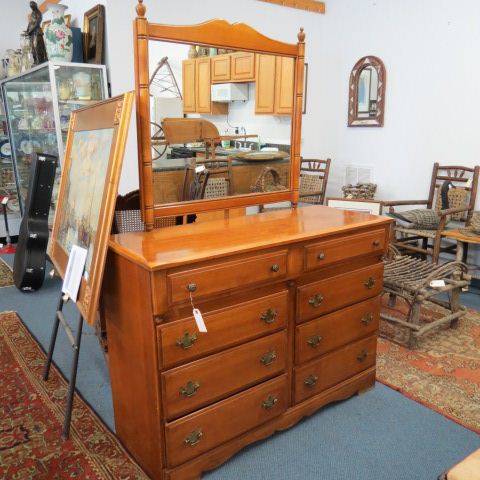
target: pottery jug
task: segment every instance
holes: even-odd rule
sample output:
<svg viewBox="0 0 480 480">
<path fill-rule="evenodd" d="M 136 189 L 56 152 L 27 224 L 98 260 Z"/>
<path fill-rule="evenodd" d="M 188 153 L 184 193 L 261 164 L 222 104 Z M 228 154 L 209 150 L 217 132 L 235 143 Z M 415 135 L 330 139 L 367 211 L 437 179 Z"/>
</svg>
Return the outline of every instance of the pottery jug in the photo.
<svg viewBox="0 0 480 480">
<path fill-rule="evenodd" d="M 58 61 L 71 62 L 73 55 L 73 37 L 71 29 L 66 25 L 64 15 L 65 10 L 69 7 L 65 5 L 59 4 L 49 4 L 48 8 L 52 15 L 52 20 L 45 31 L 45 41 L 48 59 L 54 61 Z"/>
</svg>

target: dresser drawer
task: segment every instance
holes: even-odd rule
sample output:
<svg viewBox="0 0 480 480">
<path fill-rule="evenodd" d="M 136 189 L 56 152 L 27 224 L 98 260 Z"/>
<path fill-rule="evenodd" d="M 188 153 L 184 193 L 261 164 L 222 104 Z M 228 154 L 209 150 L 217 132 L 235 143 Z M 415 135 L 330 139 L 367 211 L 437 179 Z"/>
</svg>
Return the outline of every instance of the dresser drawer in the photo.
<svg viewBox="0 0 480 480">
<path fill-rule="evenodd" d="M 375 365 L 376 357 L 377 336 L 372 336 L 348 345 L 309 363 L 305 365 L 295 368 L 295 402 L 298 403 L 333 386 L 338 383 L 362 371 Z"/>
<path fill-rule="evenodd" d="M 173 422 L 167 423 L 165 428 L 167 461 L 168 467 L 174 467 L 207 451 L 277 416 L 287 409 L 287 376 L 283 376 L 269 381 Z"/>
<path fill-rule="evenodd" d="M 163 395 L 166 415 L 168 419 L 176 418 L 183 414 L 191 412 L 199 408 L 261 381 L 284 372 L 286 368 L 287 336 L 286 331 L 282 331 L 264 338 L 259 339 L 229 350 L 168 371 L 162 374 Z"/>
<path fill-rule="evenodd" d="M 376 332 L 379 324 L 380 300 L 379 296 L 324 316 L 296 327 L 296 363 L 300 364 L 319 356 L 348 343 Z"/>
<path fill-rule="evenodd" d="M 277 252 L 245 257 L 232 261 L 219 262 L 208 266 L 167 274 L 167 285 L 170 303 L 176 303 L 189 300 L 191 292 L 194 298 L 216 293 L 246 286 L 261 282 L 280 279 L 286 276 L 287 270 L 287 250 Z"/>
<path fill-rule="evenodd" d="M 288 315 L 287 305 L 288 301 L 288 291 L 284 291 L 263 297 L 227 308 L 203 314 L 203 316 L 209 333 L 199 333 L 193 317 L 162 325 L 157 328 L 157 338 L 159 349 L 160 368 L 186 362 L 199 357 L 255 338 L 285 328 Z"/>
<path fill-rule="evenodd" d="M 345 306 L 379 295 L 382 289 L 383 275 L 383 264 L 380 263 L 373 266 L 360 269 L 303 286 L 298 288 L 297 321 L 301 322 L 315 318 L 338 309 Z"/>
<path fill-rule="evenodd" d="M 314 270 L 330 264 L 351 258 L 376 252 L 382 252 L 385 248 L 386 233 L 384 229 L 378 229 L 373 231 L 345 236 L 312 244 L 305 247 L 305 270 Z"/>
</svg>

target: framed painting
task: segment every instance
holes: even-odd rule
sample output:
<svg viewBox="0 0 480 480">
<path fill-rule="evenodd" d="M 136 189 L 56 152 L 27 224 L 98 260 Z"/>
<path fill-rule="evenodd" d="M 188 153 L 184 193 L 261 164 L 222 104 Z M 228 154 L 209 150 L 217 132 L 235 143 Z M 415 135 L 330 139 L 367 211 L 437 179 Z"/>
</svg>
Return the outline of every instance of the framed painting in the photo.
<svg viewBox="0 0 480 480">
<path fill-rule="evenodd" d="M 103 49 L 104 37 L 105 15 L 105 7 L 102 5 L 98 5 L 84 13 L 84 26 L 83 30 L 84 40 L 84 59 L 86 63 L 103 64 Z"/>
<path fill-rule="evenodd" d="M 86 322 L 90 324 L 94 323 L 100 292 L 116 198 L 134 96 L 134 92 L 130 92 L 73 112 L 71 116 L 55 218 L 48 252 L 51 260 L 60 276 L 64 278 L 71 250 L 74 245 L 85 248 L 88 253 L 76 303 Z"/>
</svg>

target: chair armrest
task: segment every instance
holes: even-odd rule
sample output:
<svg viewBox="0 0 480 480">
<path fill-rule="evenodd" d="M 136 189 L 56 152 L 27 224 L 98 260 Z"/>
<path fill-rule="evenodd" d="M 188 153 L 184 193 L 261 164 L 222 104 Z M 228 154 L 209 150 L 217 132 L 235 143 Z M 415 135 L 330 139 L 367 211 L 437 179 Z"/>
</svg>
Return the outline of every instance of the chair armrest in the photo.
<svg viewBox="0 0 480 480">
<path fill-rule="evenodd" d="M 465 212 L 469 210 L 469 207 L 465 207 L 461 208 L 453 208 L 449 209 L 441 210 L 438 212 L 439 216 L 443 217 L 449 215 L 458 213 Z"/>
<path fill-rule="evenodd" d="M 424 205 L 428 204 L 428 200 L 400 200 L 398 201 L 384 201 L 381 203 L 385 206 L 391 206 L 410 205 Z"/>
</svg>

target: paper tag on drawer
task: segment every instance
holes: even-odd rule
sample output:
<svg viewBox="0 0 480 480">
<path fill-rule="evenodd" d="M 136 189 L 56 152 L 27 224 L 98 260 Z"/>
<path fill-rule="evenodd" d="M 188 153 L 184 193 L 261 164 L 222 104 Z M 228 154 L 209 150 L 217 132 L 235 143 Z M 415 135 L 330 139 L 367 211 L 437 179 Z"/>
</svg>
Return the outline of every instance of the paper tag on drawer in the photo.
<svg viewBox="0 0 480 480">
<path fill-rule="evenodd" d="M 207 329 L 202 315 L 199 309 L 195 308 L 193 309 L 193 313 L 199 332 L 207 333 Z"/>
<path fill-rule="evenodd" d="M 444 287 L 446 285 L 444 280 L 432 280 L 430 283 L 430 287 L 435 288 Z"/>
</svg>

